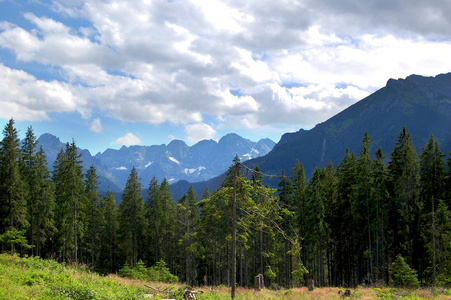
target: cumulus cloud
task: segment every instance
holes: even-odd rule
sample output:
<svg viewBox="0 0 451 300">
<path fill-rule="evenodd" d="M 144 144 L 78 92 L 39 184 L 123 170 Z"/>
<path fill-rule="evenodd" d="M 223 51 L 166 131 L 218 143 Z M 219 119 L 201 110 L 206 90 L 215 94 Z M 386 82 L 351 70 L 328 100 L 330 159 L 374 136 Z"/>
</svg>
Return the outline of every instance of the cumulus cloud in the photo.
<svg viewBox="0 0 451 300">
<path fill-rule="evenodd" d="M 116 141 L 112 142 L 112 145 L 116 144 L 117 145 L 130 146 L 134 145 L 138 145 L 142 143 L 141 139 L 132 133 L 127 133 L 125 136 L 119 137 Z"/>
<path fill-rule="evenodd" d="M 195 124 L 190 124 L 185 127 L 185 132 L 187 136 L 187 141 L 191 143 L 195 143 L 202 140 L 208 139 L 212 139 L 214 138 L 216 134 L 216 130 L 211 127 L 210 125 L 203 123 L 197 123 Z"/>
<path fill-rule="evenodd" d="M 55 80 L 50 82 L 39 80 L 32 75 L 23 71 L 9 68 L 0 63 L 0 94 L 2 95 L 0 99 L 0 116 L 7 119 L 13 117 L 17 120 L 40 121 L 49 119 L 48 112 L 68 112 L 77 110 L 77 103 L 82 102 L 73 92 L 73 88 L 69 85 Z"/>
<path fill-rule="evenodd" d="M 102 127 L 101 120 L 100 118 L 96 118 L 94 119 L 93 119 L 90 125 L 90 131 L 96 132 L 97 133 L 101 133 L 102 131 Z"/>
<path fill-rule="evenodd" d="M 63 1 L 53 3 L 53 18 L 26 12 L 22 16 L 27 27 L 4 21 L 0 23 L 0 48 L 10 50 L 20 62 L 40 64 L 44 69 L 53 68 L 59 80 L 44 79 L 0 64 L 0 90 L 3 96 L 0 100 L 0 116 L 6 118 L 13 116 L 19 120 L 46 120 L 49 112 L 78 111 L 84 118 L 90 118 L 92 109 L 119 120 L 157 124 L 168 122 L 184 125 L 190 141 L 214 137 L 215 128 L 275 128 L 279 126 L 311 126 L 330 117 L 384 85 L 390 77 L 399 78 L 412 74 L 433 75 L 451 71 L 451 19 L 451 4 L 446 0 L 428 2 L 417 0 L 401 2 L 373 0 L 366 1 L 334 0 L 258 0 L 242 1 L 216 0 L 169 1 L 163 0 L 135 2 L 125 1 Z M 101 121 L 94 119 L 90 130 L 101 130 Z M 205 118 L 218 120 L 218 124 L 206 125 Z M 85 21 L 80 26 L 76 25 L 79 20 Z"/>
</svg>

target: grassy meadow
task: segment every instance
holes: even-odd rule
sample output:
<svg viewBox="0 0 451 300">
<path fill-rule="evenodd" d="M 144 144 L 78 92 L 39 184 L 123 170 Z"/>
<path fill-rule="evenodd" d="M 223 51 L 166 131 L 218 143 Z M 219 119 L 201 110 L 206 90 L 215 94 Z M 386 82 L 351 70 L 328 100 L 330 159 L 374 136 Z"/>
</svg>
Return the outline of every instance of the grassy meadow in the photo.
<svg viewBox="0 0 451 300">
<path fill-rule="evenodd" d="M 51 260 L 44 260 L 37 257 L 19 257 L 18 255 L 0 254 L 0 299 L 106 299 L 143 299 L 147 298 L 158 299 L 183 299 L 185 285 L 177 284 L 171 284 L 128 279 L 113 274 L 102 276 L 91 271 L 85 266 L 71 266 Z M 282 289 L 277 291 L 266 289 L 259 291 L 242 288 L 237 288 L 237 299 L 343 299 L 342 293 L 345 289 L 335 288 L 318 288 L 310 292 L 305 288 Z M 349 299 L 451 299 L 451 290 L 441 289 L 427 289 L 415 290 L 395 289 L 386 287 L 376 288 L 362 288 L 352 289 Z M 198 300 L 211 299 L 230 299 L 230 288 L 221 286 L 217 287 L 198 287 Z"/>
</svg>

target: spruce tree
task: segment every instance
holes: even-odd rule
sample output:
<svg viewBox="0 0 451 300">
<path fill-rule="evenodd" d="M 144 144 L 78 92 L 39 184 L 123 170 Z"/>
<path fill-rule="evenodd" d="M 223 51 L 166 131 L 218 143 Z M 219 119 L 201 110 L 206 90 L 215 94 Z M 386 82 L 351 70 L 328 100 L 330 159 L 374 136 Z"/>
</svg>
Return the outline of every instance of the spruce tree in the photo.
<svg viewBox="0 0 451 300">
<path fill-rule="evenodd" d="M 35 232 L 36 238 L 35 251 L 36 255 L 41 256 L 48 253 L 53 244 L 52 239 L 56 231 L 55 224 L 55 206 L 54 185 L 47 166 L 47 161 L 42 146 L 36 154 L 36 181 L 34 193 L 34 216 L 29 216 L 35 220 Z"/>
<path fill-rule="evenodd" d="M 142 243 L 144 235 L 144 230 L 146 224 L 144 204 L 142 196 L 142 186 L 136 168 L 133 167 L 127 180 L 123 195 L 122 196 L 122 201 L 119 207 L 120 230 L 121 240 L 121 246 L 126 258 L 126 262 L 132 267 L 136 267 L 139 259 L 142 254 Z"/>
<path fill-rule="evenodd" d="M 116 250 L 118 242 L 117 237 L 119 225 L 118 221 L 118 208 L 114 194 L 108 186 L 108 190 L 104 197 L 101 200 L 101 217 L 102 215 L 101 222 L 102 222 L 101 229 L 101 268 L 106 271 L 113 273 L 118 266 L 116 264 L 117 250 Z"/>
<path fill-rule="evenodd" d="M 22 162 L 22 178 L 24 178 L 24 182 L 26 187 L 26 195 L 28 207 L 28 213 L 30 225 L 29 236 L 31 245 L 36 245 L 35 241 L 36 223 L 35 217 L 37 208 L 36 207 L 37 197 L 36 193 L 39 188 L 37 181 L 38 181 L 37 167 L 36 148 L 37 141 L 32 129 L 32 127 L 28 127 L 25 138 L 23 142 L 21 162 Z M 31 254 L 34 255 L 36 250 L 34 246 L 31 250 Z"/>
<path fill-rule="evenodd" d="M 401 255 L 398 255 L 392 265 L 390 272 L 393 283 L 395 286 L 402 287 L 414 288 L 419 286 L 419 283 L 416 272 L 415 270 L 410 268 Z"/>
<path fill-rule="evenodd" d="M 87 246 L 87 252 L 90 252 L 91 259 L 90 261 L 91 267 L 96 268 L 96 265 L 99 258 L 100 250 L 100 241 L 101 219 L 101 205 L 100 196 L 98 192 L 99 184 L 99 177 L 96 172 L 96 168 L 92 166 L 86 171 L 85 186 L 85 198 L 86 202 L 84 206 L 85 208 L 85 219 L 87 234 L 86 242 L 85 243 Z"/>
<path fill-rule="evenodd" d="M 390 162 L 388 167 L 391 180 L 389 184 L 391 198 L 390 209 L 390 226 L 391 230 L 390 234 L 393 239 L 392 253 L 399 253 L 408 258 L 407 261 L 411 266 L 418 266 L 418 257 L 415 253 L 414 242 L 418 233 L 418 221 L 419 213 L 417 199 L 419 169 L 418 156 L 413 145 L 411 135 L 404 126 L 399 135 L 398 140 L 390 157 Z"/>
<path fill-rule="evenodd" d="M 58 233 L 58 250 L 63 260 L 71 259 L 78 264 L 79 256 L 79 242 L 83 239 L 85 230 L 84 185 L 81 161 L 74 140 L 71 144 L 67 143 L 65 150 L 61 149 L 54 164 L 53 176 L 52 176 L 55 186 L 56 213 L 58 217 L 56 222 Z"/>
<path fill-rule="evenodd" d="M 195 280 L 196 261 L 195 256 L 197 250 L 198 244 L 196 237 L 198 228 L 199 216 L 198 209 L 195 205 L 197 201 L 197 197 L 192 185 L 186 194 L 181 198 L 177 207 L 177 220 L 180 236 L 178 243 L 181 247 L 182 251 L 184 254 L 184 267 L 181 268 L 185 270 L 184 275 L 185 282 L 189 285 L 193 284 Z"/>
<path fill-rule="evenodd" d="M 149 183 L 146 200 L 145 201 L 145 215 L 147 222 L 148 226 L 146 229 L 146 241 L 145 260 L 149 265 L 153 265 L 157 263 L 160 259 L 160 248 L 159 237 L 160 235 L 158 230 L 161 228 L 160 224 L 161 218 L 158 217 L 163 213 L 163 205 L 160 200 L 159 195 L 159 190 L 160 186 L 157 180 L 154 176 Z"/>
<path fill-rule="evenodd" d="M 445 195 L 444 186 L 446 174 L 445 165 L 443 159 L 445 155 L 440 151 L 437 140 L 431 134 L 431 137 L 423 149 L 420 158 L 419 198 L 418 201 L 421 209 L 420 224 L 421 231 L 418 234 L 424 238 L 418 240 L 417 247 L 421 251 L 419 255 L 420 258 L 421 270 L 431 269 L 432 284 L 435 284 L 437 273 L 437 250 L 438 250 L 435 219 L 438 204 Z M 430 245 L 430 255 L 427 255 L 427 245 Z M 426 275 L 420 272 L 420 279 Z"/>
<path fill-rule="evenodd" d="M 29 225 L 27 218 L 27 211 L 26 192 L 23 180 L 21 174 L 19 160 L 21 157 L 20 141 L 18 136 L 18 132 L 14 127 L 14 120 L 10 119 L 3 131 L 3 138 L 0 144 L 0 222 L 0 235 L 10 231 L 22 235 Z M 11 241 L 11 251 L 15 251 L 15 243 Z"/>
</svg>

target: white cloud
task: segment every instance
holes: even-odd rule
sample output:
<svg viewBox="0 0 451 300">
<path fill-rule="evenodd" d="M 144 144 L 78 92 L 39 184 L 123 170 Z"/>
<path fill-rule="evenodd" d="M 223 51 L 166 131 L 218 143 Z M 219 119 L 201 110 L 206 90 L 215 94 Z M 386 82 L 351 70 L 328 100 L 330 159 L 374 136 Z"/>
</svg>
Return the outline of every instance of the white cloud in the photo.
<svg viewBox="0 0 451 300">
<path fill-rule="evenodd" d="M 54 80 L 49 82 L 37 79 L 33 76 L 23 71 L 12 69 L 0 64 L 0 94 L 2 95 L 0 99 L 0 116 L 7 119 L 13 117 L 17 120 L 36 121 L 49 120 L 48 112 L 68 112 L 77 110 L 77 103 L 83 102 L 74 93 L 71 86 Z"/>
<path fill-rule="evenodd" d="M 50 80 L 0 64 L 0 117 L 22 120 L 47 120 L 50 112 L 78 111 L 84 118 L 90 118 L 93 109 L 118 120 L 156 124 L 167 122 L 186 125 L 185 131 L 191 142 L 215 136 L 215 128 L 264 128 L 271 130 L 277 126 L 310 127 L 337 113 L 385 84 L 390 77 L 405 77 L 411 74 L 432 75 L 451 71 L 451 26 L 449 1 L 428 2 L 415 0 L 411 3 L 370 0 L 364 2 L 325 0 L 282 0 L 277 2 L 266 0 L 233 1 L 223 0 L 152 1 L 132 2 L 123 0 L 111 1 L 64 1 L 53 4 L 52 18 L 24 11 L 23 17 L 28 26 L 21 26 L 5 21 L 0 23 L 0 48 L 10 50 L 20 62 L 36 64 L 59 80 Z M 206 118 L 218 120 L 217 124 L 204 124 Z M 98 124 L 92 123 L 92 130 L 101 130 L 100 118 Z M 424 18 L 412 18 L 413 13 Z"/>
<path fill-rule="evenodd" d="M 101 120 L 100 118 L 96 118 L 94 119 L 93 119 L 90 125 L 90 131 L 96 132 L 97 133 L 101 133 L 102 131 L 102 127 Z"/>
<path fill-rule="evenodd" d="M 142 143 L 141 139 L 132 133 L 127 133 L 126 135 L 117 139 L 116 141 L 112 142 L 112 146 L 114 144 L 126 146 L 138 145 Z"/>
<path fill-rule="evenodd" d="M 197 123 L 195 124 L 190 124 L 185 127 L 185 132 L 187 135 L 187 141 L 190 143 L 196 143 L 202 140 L 208 139 L 212 139 L 214 138 L 216 134 L 216 130 L 211 127 L 210 125 L 203 123 Z"/>
</svg>

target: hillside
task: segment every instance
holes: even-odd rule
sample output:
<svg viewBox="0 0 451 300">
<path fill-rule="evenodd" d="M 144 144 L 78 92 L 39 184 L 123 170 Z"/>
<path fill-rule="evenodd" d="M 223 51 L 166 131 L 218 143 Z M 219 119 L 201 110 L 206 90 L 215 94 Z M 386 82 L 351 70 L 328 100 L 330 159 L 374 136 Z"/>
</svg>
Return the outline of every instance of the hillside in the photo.
<svg viewBox="0 0 451 300">
<path fill-rule="evenodd" d="M 247 165 L 253 168 L 258 165 L 265 173 L 278 175 L 284 170 L 288 175 L 297 159 L 304 164 L 307 176 L 311 176 L 315 167 L 323 167 L 330 161 L 335 165 L 343 159 L 346 147 L 357 153 L 360 151 L 361 142 L 366 129 L 374 142 L 371 150 L 376 151 L 380 146 L 385 154 L 390 153 L 403 126 L 411 133 L 416 148 L 419 152 L 429 139 L 430 134 L 434 134 L 439 142 L 442 152 L 446 153 L 451 151 L 451 73 L 439 75 L 435 77 L 424 77 L 413 74 L 405 79 L 389 79 L 386 86 L 341 112 L 323 123 L 319 124 L 309 131 L 301 130 L 296 133 L 289 133 L 283 136 L 280 141 L 268 155 L 248 161 Z"/>
</svg>

